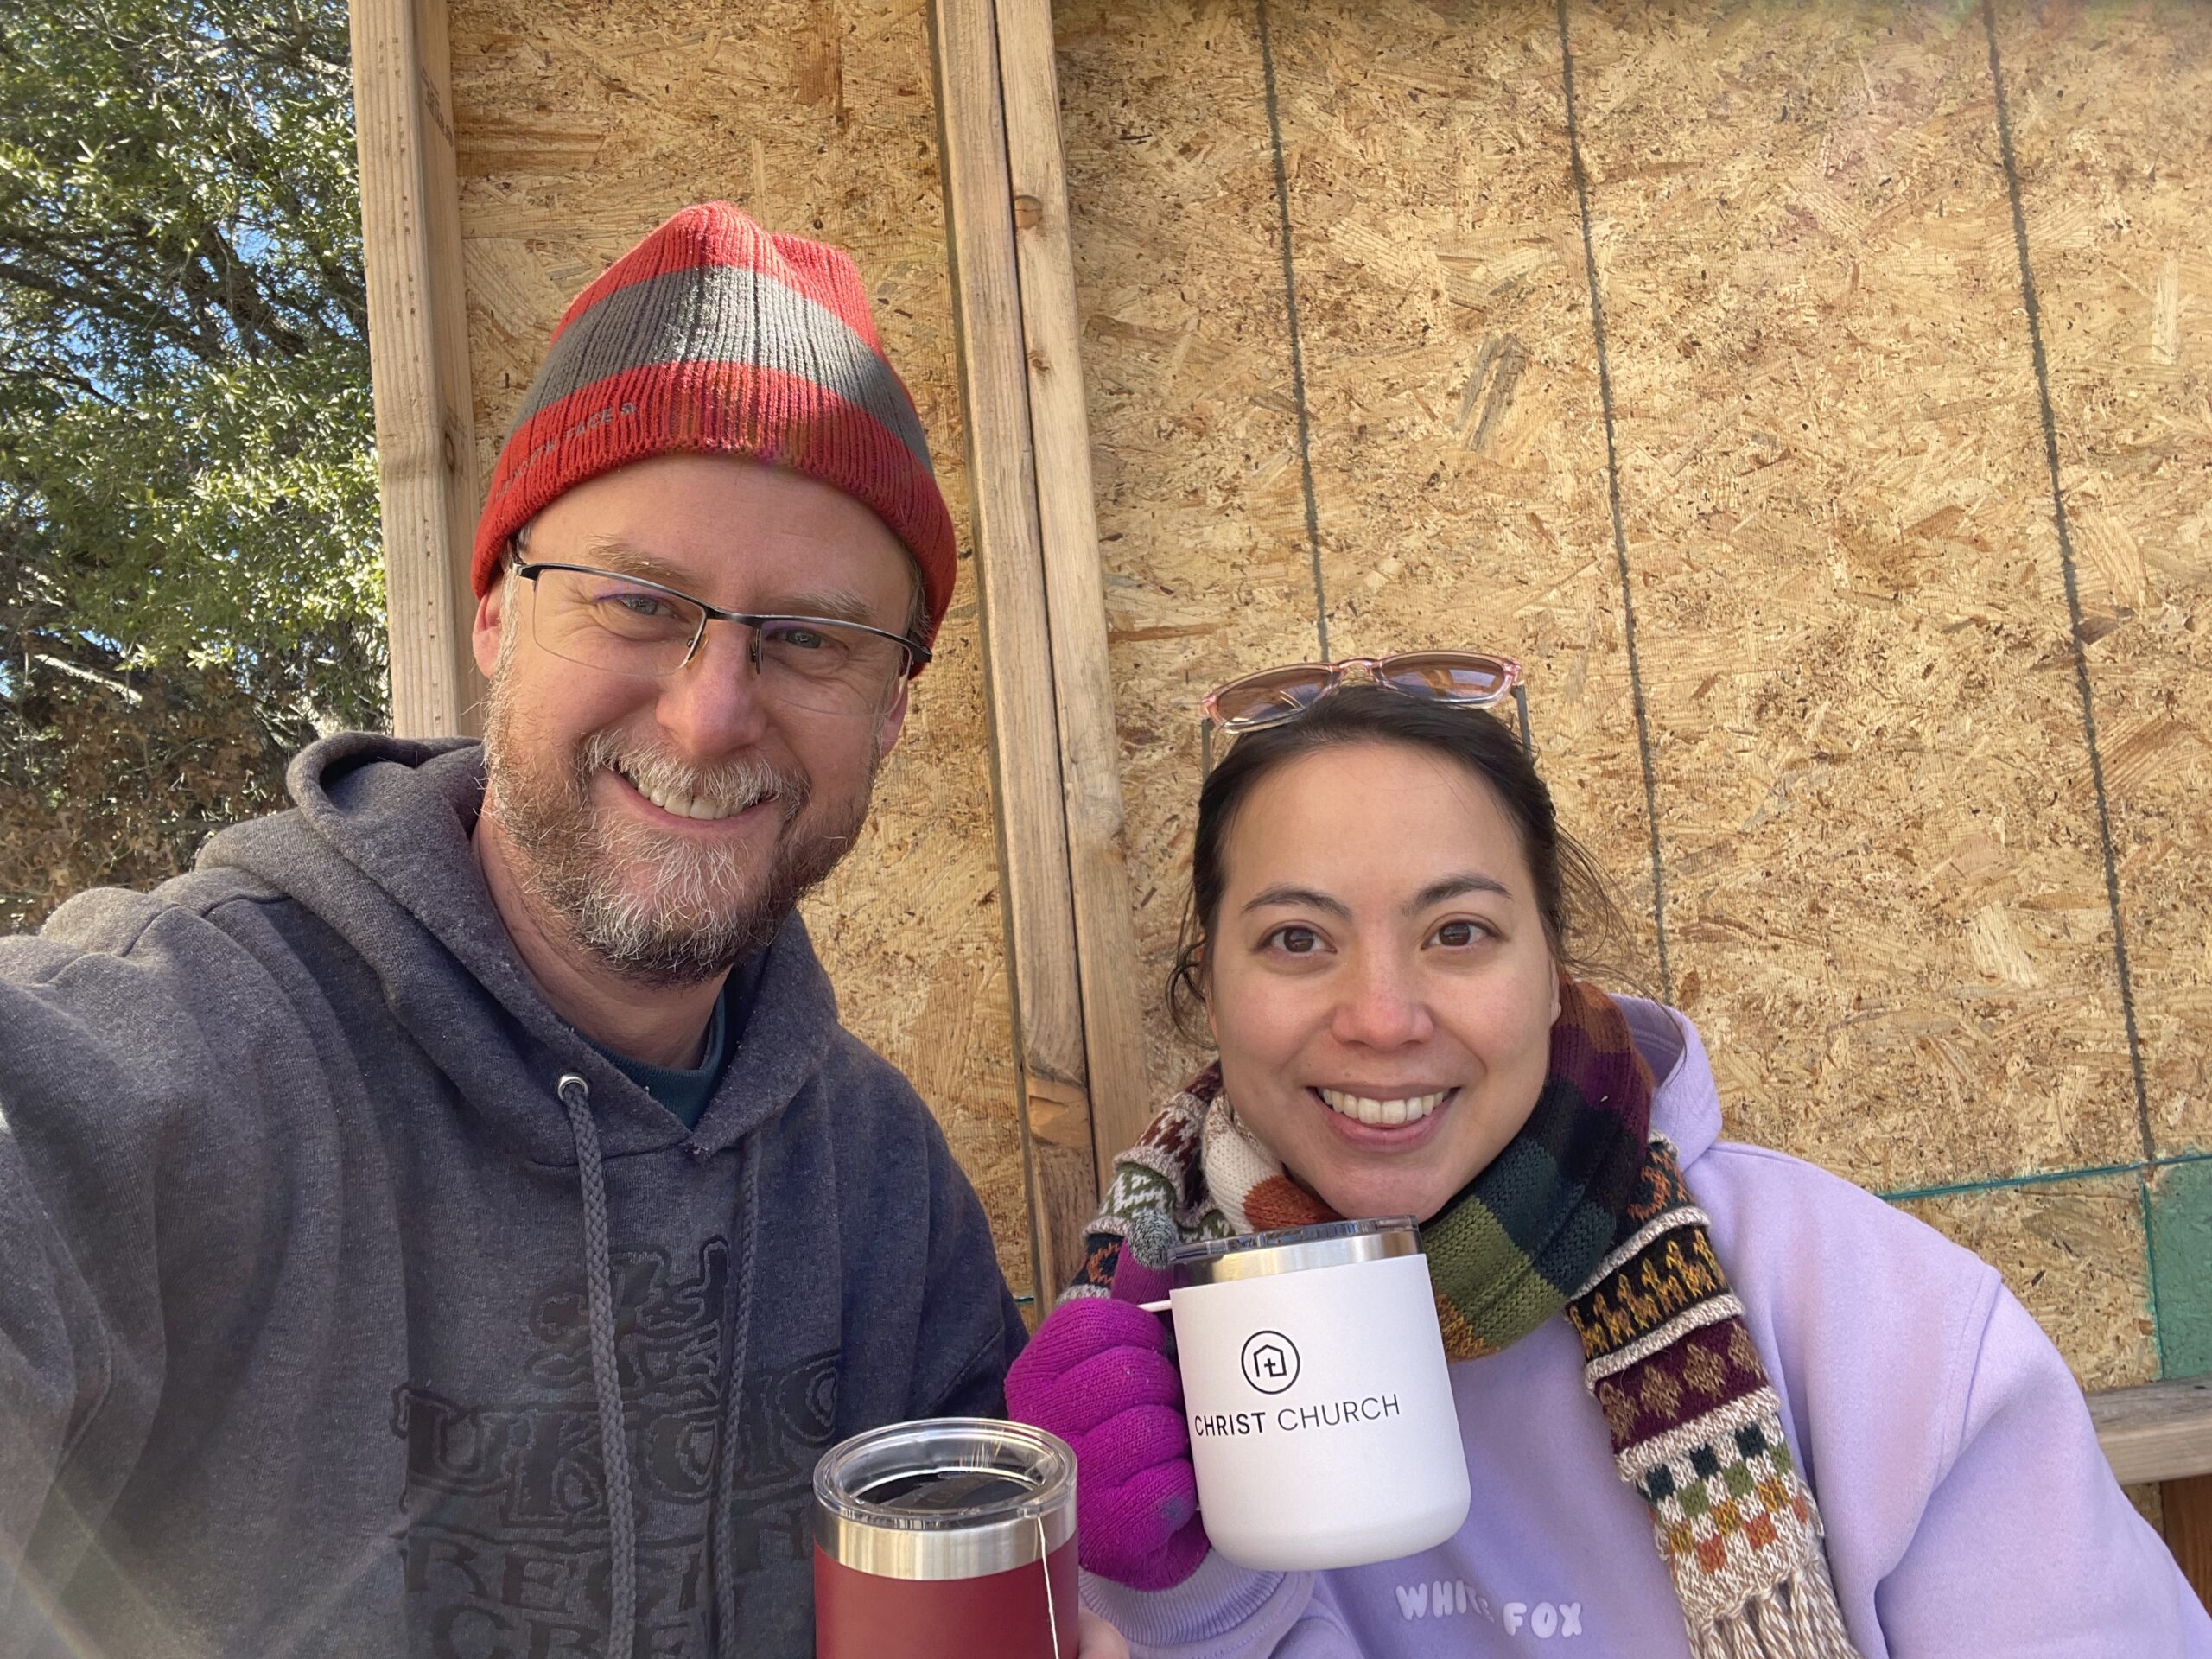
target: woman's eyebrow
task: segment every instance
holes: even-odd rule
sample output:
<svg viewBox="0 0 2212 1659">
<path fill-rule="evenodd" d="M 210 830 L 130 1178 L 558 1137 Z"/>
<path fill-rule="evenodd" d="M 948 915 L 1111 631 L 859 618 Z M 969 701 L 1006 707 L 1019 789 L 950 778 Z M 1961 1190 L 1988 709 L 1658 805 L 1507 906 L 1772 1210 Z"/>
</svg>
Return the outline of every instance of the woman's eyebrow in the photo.
<svg viewBox="0 0 2212 1659">
<path fill-rule="evenodd" d="M 1488 875 L 1470 872 L 1449 875 L 1433 882 L 1413 897 L 1404 907 L 1406 913 L 1413 914 L 1470 893 L 1488 893 L 1510 899 L 1513 895 L 1505 885 Z"/>
<path fill-rule="evenodd" d="M 1341 901 L 1315 890 L 1280 884 L 1262 890 L 1243 906 L 1243 914 L 1256 910 L 1276 906 L 1318 909 L 1341 918 L 1350 918 L 1350 909 Z"/>
</svg>

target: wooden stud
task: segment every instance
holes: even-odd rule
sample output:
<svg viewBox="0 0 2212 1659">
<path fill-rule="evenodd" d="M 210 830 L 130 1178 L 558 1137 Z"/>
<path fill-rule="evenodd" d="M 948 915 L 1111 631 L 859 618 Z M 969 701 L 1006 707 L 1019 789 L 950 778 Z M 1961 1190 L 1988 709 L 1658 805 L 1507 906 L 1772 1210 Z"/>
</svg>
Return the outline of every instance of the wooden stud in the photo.
<svg viewBox="0 0 2212 1659">
<path fill-rule="evenodd" d="M 1061 770 L 1096 1161 L 1103 1179 L 1117 1154 L 1137 1141 L 1153 1116 L 1144 1067 L 1133 904 L 1126 863 L 1123 805 L 1091 464 L 1049 0 L 997 0 L 995 13 L 1033 455 L 1058 721 Z"/>
<path fill-rule="evenodd" d="M 478 502 L 461 251 L 456 161 L 449 93 L 445 0 L 351 0 L 350 20 L 390 646 L 394 731 L 404 735 L 440 735 L 475 730 L 482 685 L 469 645 L 474 607 L 467 563 Z"/>
<path fill-rule="evenodd" d="M 1097 1182 L 1063 785 L 1053 653 L 1040 526 L 996 38 L 991 0 L 934 0 L 930 15 L 961 385 L 966 416 L 976 561 L 1003 908 L 1039 1307 L 1073 1276 Z"/>
<path fill-rule="evenodd" d="M 2182 1571 L 2201 1599 L 2212 1607 L 2212 1474 L 2202 1474 L 2161 1484 L 2160 1493 L 2166 1540 Z"/>
</svg>

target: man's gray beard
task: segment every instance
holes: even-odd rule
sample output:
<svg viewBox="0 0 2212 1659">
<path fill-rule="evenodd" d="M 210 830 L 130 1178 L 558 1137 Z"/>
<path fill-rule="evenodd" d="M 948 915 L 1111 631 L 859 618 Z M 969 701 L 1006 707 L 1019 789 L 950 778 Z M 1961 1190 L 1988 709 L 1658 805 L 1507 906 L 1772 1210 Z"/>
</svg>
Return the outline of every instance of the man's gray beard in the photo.
<svg viewBox="0 0 2212 1659">
<path fill-rule="evenodd" d="M 533 776 L 512 761 L 520 714 L 505 672 L 498 672 L 487 702 L 484 753 L 487 785 L 484 812 L 495 818 L 513 853 L 514 873 L 527 899 L 603 966 L 633 982 L 672 987 L 717 978 L 771 939 L 803 897 L 829 874 L 853 844 L 867 816 L 875 766 L 856 800 L 829 824 L 798 836 L 790 831 L 810 798 L 808 780 L 750 755 L 699 772 L 658 750 L 632 747 L 607 732 L 594 734 L 560 777 Z M 597 812 L 588 793 L 594 773 L 620 763 L 636 779 L 728 804 L 743 805 L 772 798 L 785 830 L 764 884 L 747 897 L 746 875 L 731 852 L 699 849 L 636 822 Z M 641 892 L 632 889 L 639 871 L 651 874 Z"/>
</svg>

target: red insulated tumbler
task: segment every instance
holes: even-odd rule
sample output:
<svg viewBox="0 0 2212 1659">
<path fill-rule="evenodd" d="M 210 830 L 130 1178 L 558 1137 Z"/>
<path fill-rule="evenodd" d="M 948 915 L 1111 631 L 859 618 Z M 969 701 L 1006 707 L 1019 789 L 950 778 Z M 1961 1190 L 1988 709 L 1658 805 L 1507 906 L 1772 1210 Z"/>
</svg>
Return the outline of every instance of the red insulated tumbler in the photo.
<svg viewBox="0 0 2212 1659">
<path fill-rule="evenodd" d="M 1078 1610 L 1075 1510 L 1076 1460 L 1067 1444 L 1040 1428 L 990 1419 L 949 1418 L 893 1424 L 848 1440 L 824 1454 L 816 1468 L 816 1582 L 817 1659 L 1076 1659 Z"/>
</svg>

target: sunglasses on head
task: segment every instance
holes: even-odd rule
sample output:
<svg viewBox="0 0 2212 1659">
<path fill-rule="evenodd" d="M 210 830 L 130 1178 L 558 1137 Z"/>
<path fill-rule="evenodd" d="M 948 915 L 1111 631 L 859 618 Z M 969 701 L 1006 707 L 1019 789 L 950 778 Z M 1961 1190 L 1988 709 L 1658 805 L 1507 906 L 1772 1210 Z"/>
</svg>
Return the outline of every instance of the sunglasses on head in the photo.
<svg viewBox="0 0 2212 1659">
<path fill-rule="evenodd" d="M 1358 673 L 1386 689 L 1425 701 L 1474 707 L 1494 704 L 1513 694 L 1523 677 L 1517 661 L 1484 653 L 1440 651 L 1344 659 L 1335 663 L 1293 664 L 1240 677 L 1217 689 L 1204 700 L 1205 769 L 1211 771 L 1211 734 L 1214 730 L 1236 734 L 1293 721 Z"/>
</svg>

